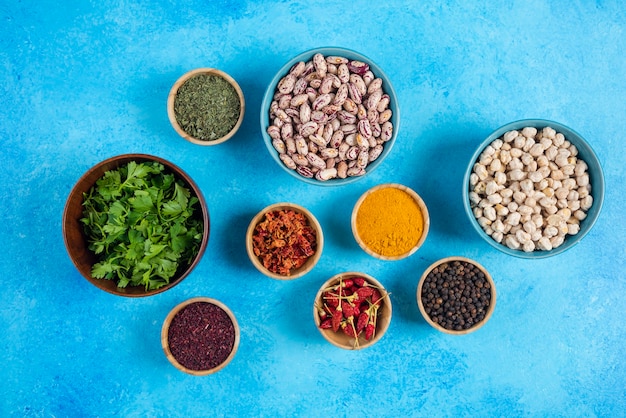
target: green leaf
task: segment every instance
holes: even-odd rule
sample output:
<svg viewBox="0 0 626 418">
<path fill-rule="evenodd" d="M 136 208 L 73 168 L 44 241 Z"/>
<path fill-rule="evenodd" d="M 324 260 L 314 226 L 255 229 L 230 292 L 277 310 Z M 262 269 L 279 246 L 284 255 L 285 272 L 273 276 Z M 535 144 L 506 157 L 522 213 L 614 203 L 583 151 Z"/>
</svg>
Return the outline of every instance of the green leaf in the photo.
<svg viewBox="0 0 626 418">
<path fill-rule="evenodd" d="M 116 236 L 125 232 L 126 230 L 126 226 L 124 225 L 120 225 L 108 224 L 103 226 L 103 231 L 107 233 L 110 236 Z"/>
<path fill-rule="evenodd" d="M 105 172 L 103 176 L 96 183 L 97 187 L 96 191 L 98 195 L 102 198 L 103 202 L 108 202 L 113 200 L 120 196 L 121 196 L 120 188 L 121 182 L 121 173 L 116 170 Z"/>
<path fill-rule="evenodd" d="M 181 206 L 180 202 L 176 201 L 171 201 L 163 203 L 162 208 L 162 214 L 170 217 L 174 217 L 178 215 L 183 211 L 183 207 Z"/>
<path fill-rule="evenodd" d="M 124 204 L 119 201 L 114 201 L 110 206 L 108 210 L 109 215 L 114 217 L 115 218 L 121 218 L 125 217 L 127 212 L 127 208 L 124 205 Z"/>
<path fill-rule="evenodd" d="M 134 197 L 129 198 L 128 200 L 134 210 L 140 212 L 146 212 L 150 211 L 154 209 L 153 199 L 147 191 L 137 190 Z"/>
<path fill-rule="evenodd" d="M 175 183 L 174 200 L 175 200 L 180 204 L 181 210 L 183 210 L 187 208 L 188 203 L 190 195 L 190 191 L 186 188 L 177 183 Z"/>
<path fill-rule="evenodd" d="M 128 278 L 124 277 L 120 277 L 117 284 L 118 287 L 123 288 L 127 287 L 130 281 Z"/>
<path fill-rule="evenodd" d="M 96 263 L 92 268 L 92 276 L 95 278 L 101 279 L 106 278 L 114 271 L 113 266 L 111 263 L 105 262 L 99 262 L 101 263 Z"/>
<path fill-rule="evenodd" d="M 160 254 L 166 247 L 166 245 L 162 244 L 156 244 L 152 243 L 149 248 L 148 252 L 146 252 L 144 260 L 146 260 L 154 257 Z"/>
<path fill-rule="evenodd" d="M 131 162 L 114 170 L 106 172 L 84 196 L 82 224 L 88 241 L 88 248 L 99 257 L 92 269 L 93 277 L 116 280 L 118 287 L 133 286 L 145 286 L 148 290 L 158 288 L 169 282 L 179 269 L 181 263 L 189 263 L 198 252 L 202 236 L 202 221 L 191 216 L 199 201 L 172 173 L 165 172 L 163 165 L 155 162 Z"/>
<path fill-rule="evenodd" d="M 128 165 L 127 179 L 138 178 L 145 178 L 152 170 L 148 164 L 138 164 L 134 161 L 131 161 Z"/>
</svg>

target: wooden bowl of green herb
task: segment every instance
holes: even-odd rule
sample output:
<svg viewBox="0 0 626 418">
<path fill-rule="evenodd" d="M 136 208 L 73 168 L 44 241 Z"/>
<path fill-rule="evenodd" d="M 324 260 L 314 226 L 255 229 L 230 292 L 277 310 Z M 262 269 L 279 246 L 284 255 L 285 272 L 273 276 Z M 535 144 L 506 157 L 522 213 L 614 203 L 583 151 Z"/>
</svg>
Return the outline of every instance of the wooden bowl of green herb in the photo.
<svg viewBox="0 0 626 418">
<path fill-rule="evenodd" d="M 175 131 L 183 138 L 195 144 L 202 145 L 216 145 L 226 141 L 235 135 L 243 120 L 245 109 L 244 95 L 238 83 L 230 76 L 224 72 L 213 68 L 199 68 L 187 72 L 176 81 L 170 91 L 167 103 L 168 117 Z"/>
<path fill-rule="evenodd" d="M 210 226 L 207 205 L 197 185 L 183 170 L 170 162 L 158 157 L 144 154 L 126 154 L 110 158 L 95 165 L 80 178 L 70 193 L 65 206 L 62 223 L 64 242 L 70 258 L 78 270 L 90 283 L 103 290 L 120 296 L 139 297 L 157 294 L 169 289 L 181 282 L 198 264 L 206 248 Z"/>
</svg>

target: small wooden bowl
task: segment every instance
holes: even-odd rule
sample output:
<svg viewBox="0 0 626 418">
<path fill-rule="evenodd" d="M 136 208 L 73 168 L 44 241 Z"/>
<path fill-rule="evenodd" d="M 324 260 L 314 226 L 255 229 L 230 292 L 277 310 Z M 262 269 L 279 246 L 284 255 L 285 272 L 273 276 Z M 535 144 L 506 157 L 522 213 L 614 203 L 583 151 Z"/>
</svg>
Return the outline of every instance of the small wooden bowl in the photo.
<svg viewBox="0 0 626 418">
<path fill-rule="evenodd" d="M 171 124 L 177 133 L 186 140 L 197 145 L 209 146 L 221 144 L 233 137 L 240 127 L 243 121 L 245 110 L 245 102 L 243 93 L 238 83 L 229 75 L 223 71 L 211 68 L 199 68 L 190 71 L 181 76 L 174 84 L 171 89 L 168 96 L 167 105 L 168 116 Z M 236 123 L 229 133 L 222 137 L 214 140 L 203 140 L 192 136 L 183 130 L 178 122 L 174 108 L 175 99 L 179 89 L 183 84 L 191 78 L 199 74 L 213 75 L 218 76 L 229 82 L 235 89 L 239 98 L 240 104 L 240 110 L 238 119 Z"/>
<path fill-rule="evenodd" d="M 194 269 L 201 259 L 208 242 L 210 227 L 208 208 L 200 189 L 188 174 L 172 163 L 159 157 L 143 154 L 124 154 L 107 159 L 90 168 L 77 182 L 69 195 L 65 205 L 62 223 L 64 241 L 70 259 L 81 274 L 92 284 L 100 289 L 115 295 L 130 297 L 141 297 L 154 295 L 170 289 L 179 283 Z M 155 290 L 147 290 L 142 286 L 128 286 L 124 288 L 118 287 L 116 281 L 94 278 L 91 273 L 92 267 L 97 261 L 97 257 L 88 247 L 88 243 L 80 220 L 83 216 L 83 195 L 108 171 L 116 169 L 132 161 L 140 162 L 155 161 L 164 165 L 169 172 L 174 173 L 177 178 L 182 180 L 199 200 L 199 207 L 200 211 L 196 211 L 197 216 L 203 217 L 203 236 L 198 253 L 190 265 L 179 272 L 179 274 L 171 279 L 169 284 Z"/>
<path fill-rule="evenodd" d="M 368 254 L 378 259 L 392 261 L 403 259 L 412 255 L 422 246 L 425 241 L 429 231 L 430 221 L 428 210 L 422 198 L 413 190 L 403 185 L 394 183 L 387 183 L 378 185 L 368 190 L 359 198 L 354 207 L 351 218 L 351 226 L 354 237 L 359 246 Z M 420 210 L 423 218 L 423 230 L 420 237 L 414 246 L 404 253 L 396 256 L 387 256 L 376 252 L 366 244 L 360 236 L 357 226 L 357 217 L 362 204 L 371 194 L 379 190 L 387 188 L 396 188 L 406 193 L 414 199 Z"/>
<path fill-rule="evenodd" d="M 313 310 L 313 315 L 316 327 L 324 338 L 333 345 L 337 347 L 349 350 L 360 350 L 371 346 L 380 340 L 386 332 L 390 324 L 392 316 L 392 305 L 388 294 L 381 283 L 372 276 L 359 272 L 345 272 L 336 275 L 329 279 L 321 286 L 316 295 Z M 323 329 L 319 327 L 321 323 L 318 312 L 323 305 L 322 295 L 326 289 L 337 284 L 342 280 L 357 277 L 362 277 L 370 284 L 379 288 L 383 297 L 382 301 L 379 308 L 379 315 L 377 318 L 376 331 L 374 337 L 367 341 L 362 334 L 358 337 L 358 341 L 353 337 L 347 335 L 341 331 L 336 332 L 331 329 Z"/>
<path fill-rule="evenodd" d="M 161 344 L 167 358 L 171 364 L 181 371 L 192 375 L 199 376 L 207 375 L 215 373 L 224 368 L 234 357 L 238 348 L 240 340 L 240 329 L 235 317 L 231 310 L 225 305 L 219 301 L 208 297 L 195 297 L 187 300 L 179 304 L 172 309 L 164 320 L 161 333 Z M 216 306 L 222 309 L 229 317 L 233 324 L 235 336 L 233 347 L 229 355 L 224 361 L 214 368 L 205 370 L 195 370 L 189 369 L 184 366 L 175 358 L 170 349 L 169 342 L 169 329 L 173 319 L 182 309 L 194 303 L 208 303 Z"/>
<path fill-rule="evenodd" d="M 425 270 L 420 279 L 417 290 L 417 303 L 420 311 L 426 322 L 434 328 L 444 333 L 455 335 L 464 335 L 475 331 L 485 325 L 492 315 L 496 305 L 496 290 L 494 281 L 488 271 L 480 264 L 475 261 L 468 258 L 456 256 L 452 256 L 438 260 L 432 264 Z M 450 330 L 433 321 L 426 311 L 422 299 L 422 290 L 424 282 L 429 273 L 436 267 L 445 263 L 451 263 L 456 261 L 460 261 L 472 264 L 480 269 L 485 276 L 485 280 L 490 284 L 490 303 L 486 313 L 484 319 L 467 329 L 461 330 Z"/>
<path fill-rule="evenodd" d="M 292 280 L 303 276 L 312 270 L 319 260 L 321 256 L 324 244 L 324 239 L 321 226 L 313 214 L 305 208 L 297 204 L 281 202 L 266 207 L 256 214 L 251 221 L 247 230 L 246 237 L 246 249 L 249 257 L 252 263 L 260 272 L 269 277 L 280 280 Z M 268 270 L 254 253 L 253 244 L 253 235 L 256 227 L 264 218 L 267 213 L 281 210 L 292 210 L 303 215 L 307 218 L 309 225 L 315 230 L 316 236 L 317 247 L 314 254 L 300 267 L 294 270 L 287 276 L 278 274 Z"/>
</svg>

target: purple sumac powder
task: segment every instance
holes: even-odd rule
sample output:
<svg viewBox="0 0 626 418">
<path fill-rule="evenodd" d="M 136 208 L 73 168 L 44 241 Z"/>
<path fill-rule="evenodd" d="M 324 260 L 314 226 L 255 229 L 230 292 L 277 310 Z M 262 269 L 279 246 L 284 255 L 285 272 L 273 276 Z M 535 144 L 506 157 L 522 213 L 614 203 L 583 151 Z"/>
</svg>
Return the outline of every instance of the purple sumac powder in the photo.
<svg viewBox="0 0 626 418">
<path fill-rule="evenodd" d="M 225 361 L 233 350 L 235 339 L 235 332 L 233 323 L 227 313 L 216 305 L 206 302 L 195 302 L 186 306 L 175 315 L 171 322 L 168 333 L 169 348 L 173 356 L 180 364 L 188 369 L 197 371 L 215 368 Z"/>
</svg>

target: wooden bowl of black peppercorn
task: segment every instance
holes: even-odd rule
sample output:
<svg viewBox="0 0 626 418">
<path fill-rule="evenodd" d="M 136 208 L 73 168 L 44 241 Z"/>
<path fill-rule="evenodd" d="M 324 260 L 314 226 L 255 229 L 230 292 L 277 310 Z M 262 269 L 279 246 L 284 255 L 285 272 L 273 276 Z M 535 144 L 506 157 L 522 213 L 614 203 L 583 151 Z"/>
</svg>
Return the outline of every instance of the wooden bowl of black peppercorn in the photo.
<svg viewBox="0 0 626 418">
<path fill-rule="evenodd" d="M 455 256 L 438 260 L 426 269 L 419 282 L 417 292 L 417 301 L 420 312 L 429 325 L 442 332 L 455 335 L 463 335 L 477 330 L 487 322 L 493 313 L 496 303 L 496 291 L 494 282 L 490 274 L 482 265 L 468 258 Z"/>
</svg>

